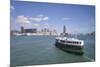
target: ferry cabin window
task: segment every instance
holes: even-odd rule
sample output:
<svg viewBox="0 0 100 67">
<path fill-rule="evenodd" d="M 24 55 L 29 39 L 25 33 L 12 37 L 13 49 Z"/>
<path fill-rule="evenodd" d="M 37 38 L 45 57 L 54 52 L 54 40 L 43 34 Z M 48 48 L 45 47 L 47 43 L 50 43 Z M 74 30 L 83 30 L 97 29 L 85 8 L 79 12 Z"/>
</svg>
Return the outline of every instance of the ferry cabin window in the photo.
<svg viewBox="0 0 100 67">
<path fill-rule="evenodd" d="M 61 40 L 61 42 L 67 42 L 62 40 Z"/>
<path fill-rule="evenodd" d="M 68 43 L 72 43 L 77 44 L 81 44 L 81 42 L 69 41 L 66 42 Z"/>
</svg>

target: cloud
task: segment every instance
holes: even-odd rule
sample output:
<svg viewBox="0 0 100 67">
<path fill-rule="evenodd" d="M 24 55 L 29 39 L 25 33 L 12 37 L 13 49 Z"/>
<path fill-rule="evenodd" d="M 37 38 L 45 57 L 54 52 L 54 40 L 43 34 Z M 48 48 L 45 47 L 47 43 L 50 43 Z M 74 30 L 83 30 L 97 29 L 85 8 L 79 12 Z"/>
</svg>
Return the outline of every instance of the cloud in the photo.
<svg viewBox="0 0 100 67">
<path fill-rule="evenodd" d="M 37 16 L 39 17 L 43 17 L 45 15 L 41 14 L 39 15 Z"/>
<path fill-rule="evenodd" d="M 30 17 L 29 20 L 37 22 L 46 21 L 50 18 L 46 17 L 40 16 L 42 17 Z"/>
<path fill-rule="evenodd" d="M 28 23 L 32 23 L 31 22 L 28 18 L 28 17 L 23 16 L 25 15 L 19 15 L 21 16 L 17 16 L 17 22 L 20 23 L 24 24 Z"/>
<path fill-rule="evenodd" d="M 11 5 L 10 9 L 11 7 L 11 10 L 13 10 L 15 9 L 14 6 Z"/>
<path fill-rule="evenodd" d="M 41 26 L 38 24 L 33 24 L 33 26 L 37 27 Z"/>
<path fill-rule="evenodd" d="M 47 21 L 48 19 L 48 17 L 46 17 L 41 14 L 42 15 L 38 15 L 38 17 L 33 17 L 21 15 L 17 16 L 17 19 L 16 19 L 18 23 L 24 24 L 28 24 L 31 23 L 35 25 L 36 26 L 40 26 L 38 24 L 34 24 L 34 22 L 36 22 Z"/>
<path fill-rule="evenodd" d="M 70 20 L 70 18 L 65 18 L 67 17 L 63 18 L 63 20 Z"/>
<path fill-rule="evenodd" d="M 44 17 L 43 20 L 48 20 L 48 17 Z"/>
<path fill-rule="evenodd" d="M 42 18 L 30 17 L 29 19 L 32 21 L 38 22 L 42 21 Z"/>
</svg>

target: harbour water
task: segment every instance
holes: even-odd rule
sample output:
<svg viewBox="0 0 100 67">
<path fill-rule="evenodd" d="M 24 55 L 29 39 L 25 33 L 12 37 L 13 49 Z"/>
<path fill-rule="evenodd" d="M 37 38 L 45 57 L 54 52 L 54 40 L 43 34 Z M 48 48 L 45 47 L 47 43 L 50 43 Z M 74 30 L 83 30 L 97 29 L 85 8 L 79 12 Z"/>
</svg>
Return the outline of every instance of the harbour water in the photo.
<svg viewBox="0 0 100 67">
<path fill-rule="evenodd" d="M 34 65 L 49 64 L 67 63 L 79 62 L 94 61 L 95 59 L 95 41 L 94 36 L 80 36 L 77 38 L 84 40 L 85 44 L 84 45 L 84 54 L 82 55 L 77 55 L 65 52 L 61 50 L 56 47 L 55 47 L 54 43 L 55 45 L 55 37 L 51 36 L 11 36 L 11 66 L 13 67 L 17 66 Z"/>
</svg>

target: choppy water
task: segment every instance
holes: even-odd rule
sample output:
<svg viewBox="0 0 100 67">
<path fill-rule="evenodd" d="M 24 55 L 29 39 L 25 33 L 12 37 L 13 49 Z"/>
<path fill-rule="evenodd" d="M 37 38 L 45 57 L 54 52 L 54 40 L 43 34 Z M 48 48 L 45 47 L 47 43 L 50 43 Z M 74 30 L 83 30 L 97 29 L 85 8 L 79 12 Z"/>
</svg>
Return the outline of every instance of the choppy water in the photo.
<svg viewBox="0 0 100 67">
<path fill-rule="evenodd" d="M 12 67 L 16 66 L 31 65 L 49 64 L 67 63 L 76 62 L 80 62 L 91 61 L 95 59 L 95 42 L 94 37 L 89 37 L 85 36 L 83 37 L 79 37 L 79 39 L 83 39 L 85 41 L 85 45 L 84 52 L 85 52 L 83 56 L 81 56 L 65 52 L 61 50 L 56 47 L 55 47 L 54 43 L 55 45 L 55 38 L 50 36 L 12 36 L 11 39 L 11 65 Z"/>
</svg>

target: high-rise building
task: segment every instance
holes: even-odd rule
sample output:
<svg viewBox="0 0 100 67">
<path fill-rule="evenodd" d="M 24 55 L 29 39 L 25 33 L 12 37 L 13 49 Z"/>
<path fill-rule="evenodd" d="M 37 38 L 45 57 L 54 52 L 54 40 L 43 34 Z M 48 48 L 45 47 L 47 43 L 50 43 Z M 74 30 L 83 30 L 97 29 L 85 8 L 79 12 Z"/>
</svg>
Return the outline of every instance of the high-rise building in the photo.
<svg viewBox="0 0 100 67">
<path fill-rule="evenodd" d="M 63 33 L 66 33 L 66 26 L 64 24 L 63 29 Z"/>
<path fill-rule="evenodd" d="M 23 25 L 22 27 L 21 25 L 21 33 L 37 33 L 37 29 L 33 28 L 34 29 L 24 29 Z"/>
<path fill-rule="evenodd" d="M 24 29 L 25 31 L 25 33 L 37 33 L 37 29 L 33 28 L 35 29 Z"/>
<path fill-rule="evenodd" d="M 64 24 L 63 29 L 63 33 L 59 34 L 62 36 L 68 36 L 68 33 L 66 33 L 66 26 Z"/>
<path fill-rule="evenodd" d="M 25 27 L 21 26 L 21 33 L 25 33 L 24 28 Z"/>
</svg>

